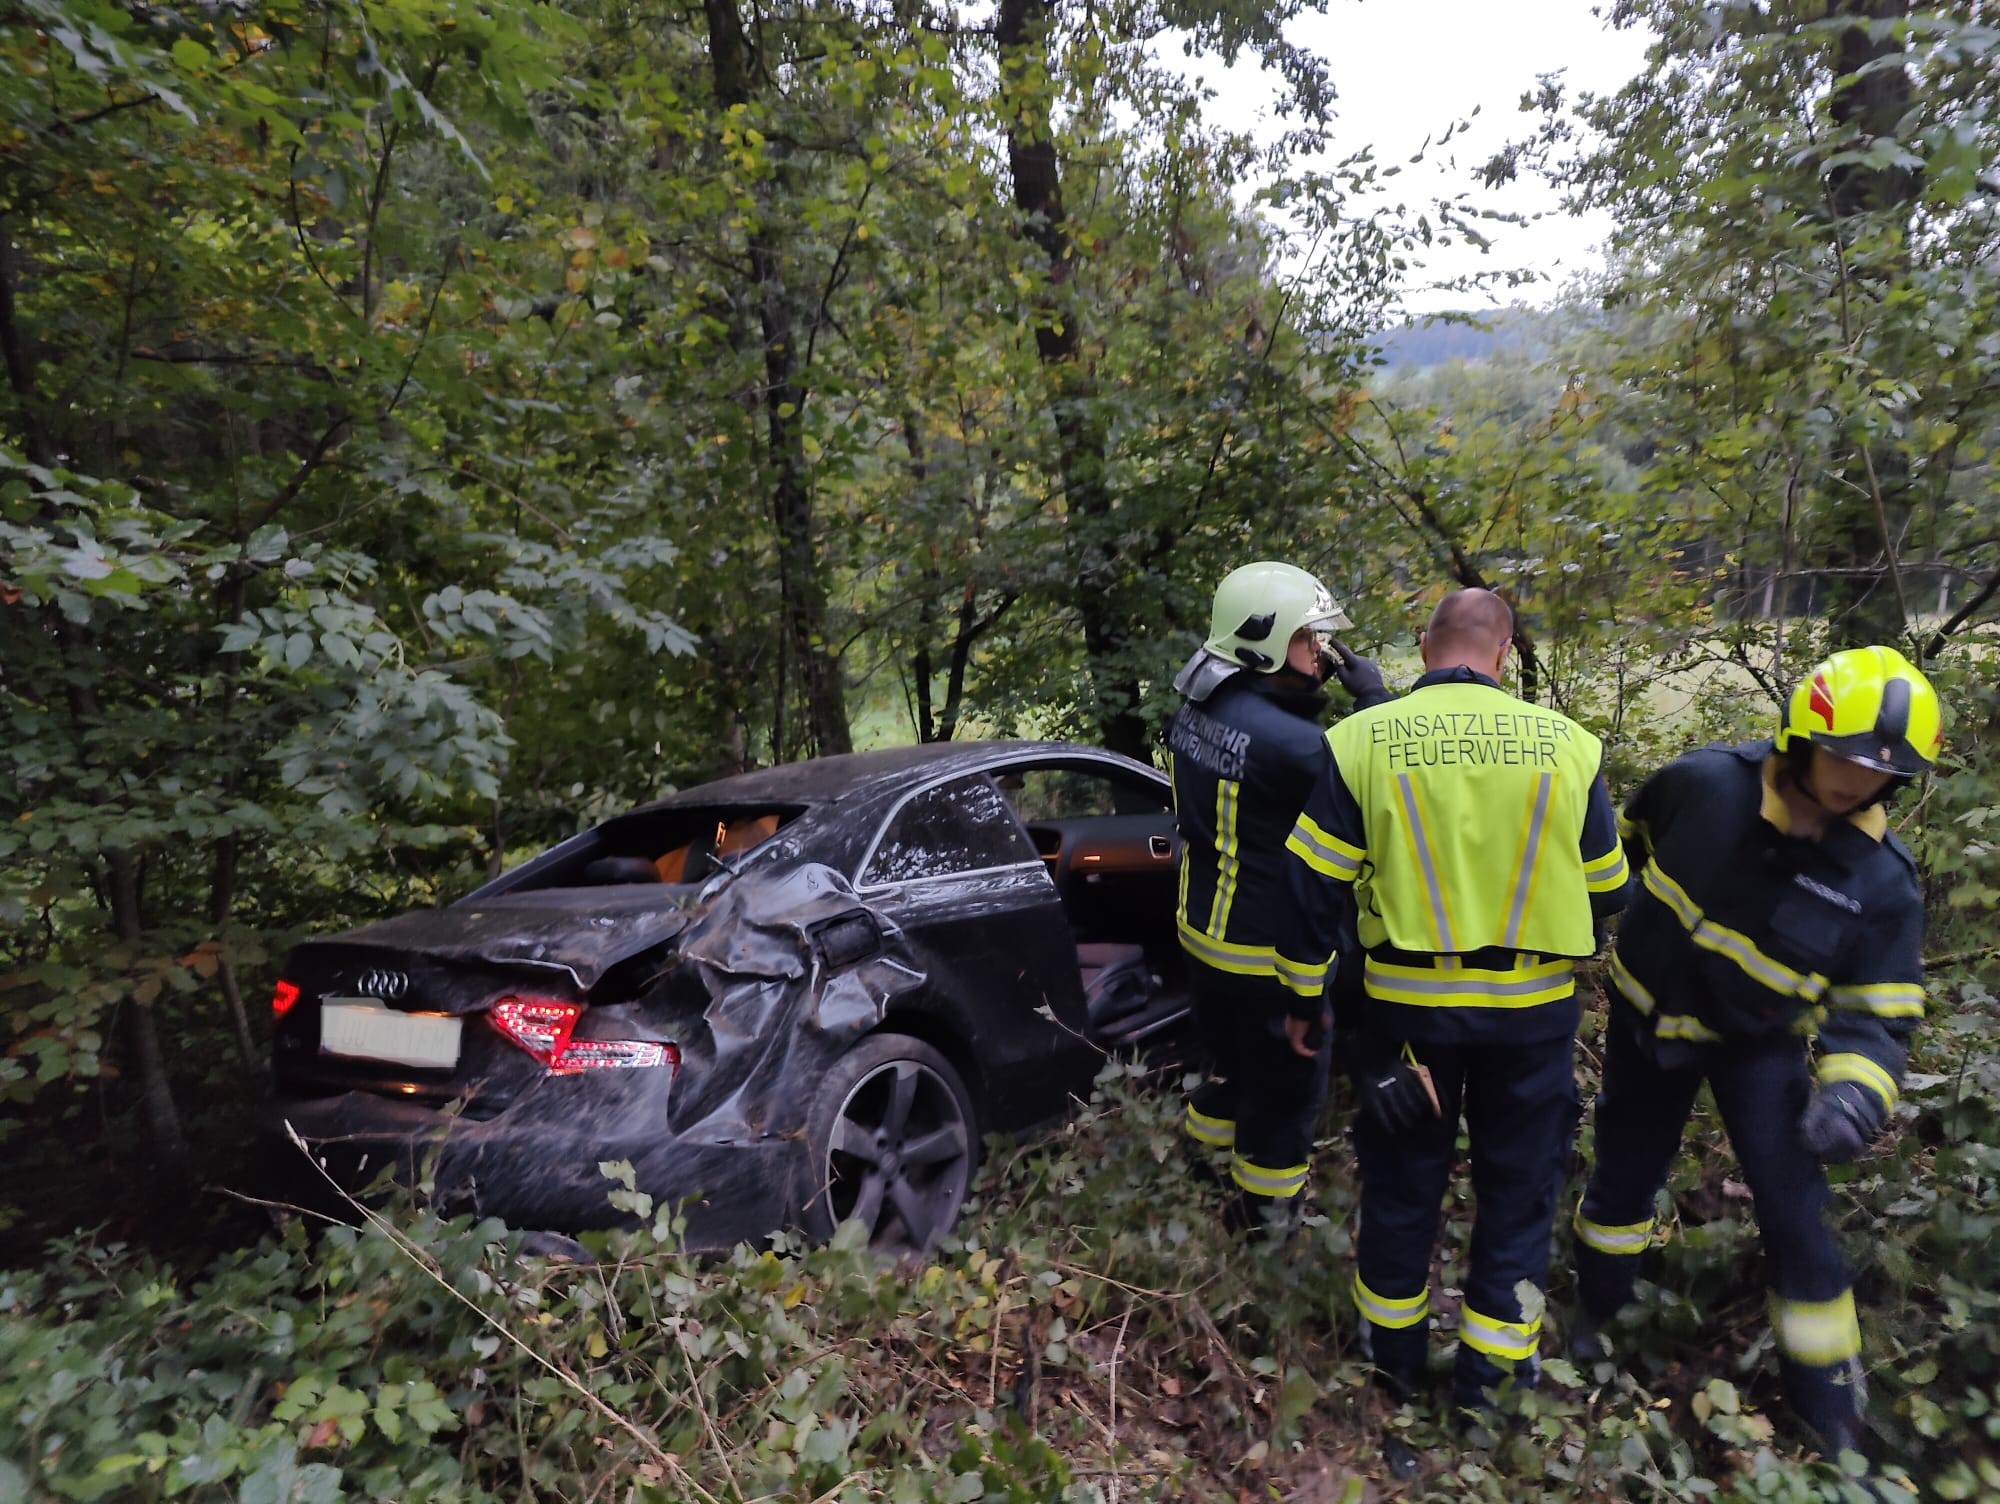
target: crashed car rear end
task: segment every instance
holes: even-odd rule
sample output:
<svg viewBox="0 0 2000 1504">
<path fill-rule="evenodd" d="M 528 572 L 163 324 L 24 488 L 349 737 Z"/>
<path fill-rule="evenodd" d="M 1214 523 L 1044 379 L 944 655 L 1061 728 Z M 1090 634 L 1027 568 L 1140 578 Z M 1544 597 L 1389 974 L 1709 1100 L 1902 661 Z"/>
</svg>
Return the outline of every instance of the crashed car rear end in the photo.
<svg viewBox="0 0 2000 1504">
<path fill-rule="evenodd" d="M 623 1222 L 600 1163 L 629 1161 L 636 1189 L 684 1211 L 689 1245 L 718 1248 L 792 1224 L 823 1237 L 852 1215 L 882 1248 L 927 1248 L 957 1219 L 985 1131 L 1012 1132 L 1055 1117 L 1084 1089 L 1105 1051 L 1155 1034 L 1186 1012 L 1171 981 L 1174 849 L 1159 775 L 1127 760 L 1058 744 L 1000 744 L 840 757 L 742 776 L 615 818 L 523 864 L 459 902 L 298 946 L 277 988 L 272 1131 L 304 1142 L 337 1184 L 363 1187 L 387 1165 L 406 1181 L 428 1174 L 441 1202 L 529 1227 L 573 1231 Z M 1061 819 L 1033 806 L 1058 794 L 1086 812 Z"/>
<path fill-rule="evenodd" d="M 431 1154 L 435 1188 L 446 1202 L 503 1208 L 517 1224 L 581 1229 L 615 1223 L 599 1161 L 629 1160 L 638 1184 L 660 1201 L 688 1201 L 690 1243 L 722 1245 L 767 1232 L 810 1198 L 803 1141 L 815 1085 L 836 1057 L 883 1022 L 895 1002 L 925 978 L 887 950 L 879 925 L 837 872 L 810 864 L 771 880 L 722 878 L 709 890 L 681 885 L 553 890 L 503 896 L 453 914 L 455 934 L 442 940 L 433 915 L 410 916 L 295 950 L 282 987 L 297 990 L 280 1019 L 274 1051 L 282 1117 L 350 1184 L 386 1161 L 408 1176 Z"/>
</svg>

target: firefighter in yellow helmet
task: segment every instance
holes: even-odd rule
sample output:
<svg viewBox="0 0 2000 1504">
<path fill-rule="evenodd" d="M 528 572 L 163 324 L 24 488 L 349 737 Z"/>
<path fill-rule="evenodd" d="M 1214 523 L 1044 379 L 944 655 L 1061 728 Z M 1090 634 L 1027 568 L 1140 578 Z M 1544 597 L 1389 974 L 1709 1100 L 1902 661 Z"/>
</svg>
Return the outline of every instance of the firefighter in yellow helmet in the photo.
<svg viewBox="0 0 2000 1504">
<path fill-rule="evenodd" d="M 1570 1345 L 1580 1359 L 1603 1358 L 1602 1326 L 1629 1298 L 1655 1228 L 1655 1205 L 1699 1087 L 1707 1081 L 1751 1193 L 1766 1254 L 1770 1312 L 1791 1405 L 1833 1451 L 1854 1446 L 1861 1428 L 1860 1338 L 1849 1280 L 1827 1218 L 1829 1191 L 1821 1164 L 1853 1161 L 1887 1126 L 1905 1066 L 1907 1038 L 1923 1014 L 1921 897 L 1913 858 L 1889 830 L 1883 802 L 1934 765 L 1942 739 L 1941 705 L 1929 682 L 1893 648 L 1867 647 L 1834 653 L 1797 687 L 1774 740 L 1692 751 L 1647 779 L 1624 809 L 1620 825 L 1642 889 L 1623 920 L 1610 970 L 1613 992 L 1594 1126 L 1595 1166 L 1574 1221 L 1580 1310 Z"/>
</svg>

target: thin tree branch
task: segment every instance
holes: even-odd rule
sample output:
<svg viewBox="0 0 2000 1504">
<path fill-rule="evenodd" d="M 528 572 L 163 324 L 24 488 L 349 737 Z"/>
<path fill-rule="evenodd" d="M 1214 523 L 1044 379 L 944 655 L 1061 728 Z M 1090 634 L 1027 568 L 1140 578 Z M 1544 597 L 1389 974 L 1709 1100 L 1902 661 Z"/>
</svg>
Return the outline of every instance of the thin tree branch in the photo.
<svg viewBox="0 0 2000 1504">
<path fill-rule="evenodd" d="M 52 122 L 41 130 L 40 134 L 47 136 L 62 136 L 116 113 L 150 104 L 159 102 L 159 96 L 149 91 L 133 98 L 116 101 L 84 114 Z"/>
<path fill-rule="evenodd" d="M 2000 591 L 2000 569 L 1996 569 L 1978 593 L 1934 634 L 1925 648 L 1923 657 L 1930 658 L 1941 652 L 1954 632 Z"/>
<path fill-rule="evenodd" d="M 400 378 L 391 397 L 380 413 L 381 420 L 386 422 L 399 404 L 418 360 L 427 346 L 434 323 L 435 311 L 450 274 L 453 262 L 459 255 L 459 243 L 454 239 L 446 245 L 438 279 L 427 305 L 416 345 L 406 362 Z"/>
<path fill-rule="evenodd" d="M 62 136 L 114 114 L 162 101 L 160 95 L 149 90 L 134 97 L 114 101 L 83 114 L 51 122 L 36 133 L 43 136 Z M 218 71 L 225 74 L 240 68 L 258 56 L 263 48 L 240 54 L 232 60 L 224 61 Z M 12 17 L 0 18 L 0 24 L 15 24 Z"/>
<path fill-rule="evenodd" d="M 467 466 L 449 464 L 425 468 L 415 473 L 440 472 L 458 476 L 482 486 L 513 502 L 518 510 L 524 511 L 545 525 L 566 547 L 575 545 L 574 535 L 526 499 L 521 493 L 476 472 Z"/>
<path fill-rule="evenodd" d="M 845 276 L 847 258 L 861 224 L 862 213 L 875 185 L 872 178 L 865 183 L 817 301 L 815 317 L 808 336 L 802 371 L 812 369 L 819 331 L 830 321 L 829 302 Z"/>
<path fill-rule="evenodd" d="M 313 251 L 310 241 L 304 230 L 298 195 L 296 168 L 300 148 L 295 144 L 291 149 L 288 167 L 288 192 L 291 224 L 303 256 L 312 272 L 344 311 L 351 313 L 346 300 L 330 280 Z"/>
<path fill-rule="evenodd" d="M 324 366 L 308 358 L 287 358 L 243 352 L 217 351 L 183 348 L 156 349 L 147 347 L 135 347 L 130 352 L 130 360 L 156 363 L 229 366 L 300 370 L 320 380 L 331 381 L 333 376 Z"/>
<path fill-rule="evenodd" d="M 396 148 L 401 137 L 401 122 L 392 118 L 382 134 L 382 152 L 369 201 L 364 234 L 362 273 L 362 316 L 365 323 L 372 323 L 374 310 L 374 268 L 378 254 L 377 231 Z M 445 62 L 445 53 L 439 52 L 430 62 L 422 81 L 414 90 L 420 97 L 428 97 Z"/>
<path fill-rule="evenodd" d="M 268 524 L 297 497 L 341 435 L 349 429 L 351 420 L 346 414 L 341 414 L 320 436 L 313 448 L 294 473 L 251 522 L 246 538 Z"/>
<path fill-rule="evenodd" d="M 283 1127 L 290 1140 L 340 1197 L 450 1297 L 455 1299 L 607 1420 L 630 1436 L 662 1469 L 709 1504 L 720 1504 L 714 1495 L 697 1483 L 674 1453 L 667 1451 L 649 1431 L 609 1405 L 570 1371 L 521 1339 L 511 1328 L 457 1288 L 418 1244 L 406 1236 L 396 1225 L 354 1197 L 329 1174 L 294 1127 L 287 1121 Z"/>
<path fill-rule="evenodd" d="M 1908 630 L 1911 618 L 1898 560 L 1895 541 L 1892 537 L 1880 485 L 1869 446 L 1865 442 L 1859 446 L 1869 483 L 1869 491 L 1882 542 L 1887 570 L 1896 598 L 1903 632 Z"/>
</svg>

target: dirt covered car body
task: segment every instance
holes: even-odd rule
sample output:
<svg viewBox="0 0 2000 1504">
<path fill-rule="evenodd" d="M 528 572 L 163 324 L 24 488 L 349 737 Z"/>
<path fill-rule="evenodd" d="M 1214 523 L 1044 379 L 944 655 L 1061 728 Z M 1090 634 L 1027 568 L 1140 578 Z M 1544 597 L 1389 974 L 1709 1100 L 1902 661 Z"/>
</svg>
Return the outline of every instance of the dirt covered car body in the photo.
<svg viewBox="0 0 2000 1504">
<path fill-rule="evenodd" d="M 441 1198 L 523 1226 L 577 1231 L 618 1221 L 599 1162 L 629 1161 L 639 1190 L 685 1208 L 689 1244 L 719 1247 L 790 1224 L 821 1234 L 853 1215 L 885 1246 L 927 1246 L 957 1217 L 983 1132 L 1016 1130 L 1056 1116 L 1088 1082 L 1106 1050 L 1169 1028 L 1187 1009 L 1172 921 L 1177 854 L 1165 779 L 1112 753 L 1055 743 L 968 743 L 821 759 L 721 780 L 608 820 L 495 879 L 459 902 L 300 945 L 287 961 L 276 999 L 273 1130 L 296 1132 L 339 1179 L 365 1183 L 386 1161 L 408 1176 L 427 1163 Z"/>
</svg>

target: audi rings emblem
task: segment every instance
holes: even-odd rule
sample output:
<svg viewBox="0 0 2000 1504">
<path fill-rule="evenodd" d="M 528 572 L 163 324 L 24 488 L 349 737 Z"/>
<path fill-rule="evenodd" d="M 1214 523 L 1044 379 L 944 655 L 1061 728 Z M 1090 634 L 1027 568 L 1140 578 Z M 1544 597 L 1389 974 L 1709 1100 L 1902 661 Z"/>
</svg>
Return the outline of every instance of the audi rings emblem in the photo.
<svg viewBox="0 0 2000 1504">
<path fill-rule="evenodd" d="M 409 974 L 403 971 L 380 969 L 372 969 L 361 974 L 356 987 L 361 994 L 385 1000 L 395 1000 L 403 997 L 410 991 L 411 981 Z"/>
</svg>

